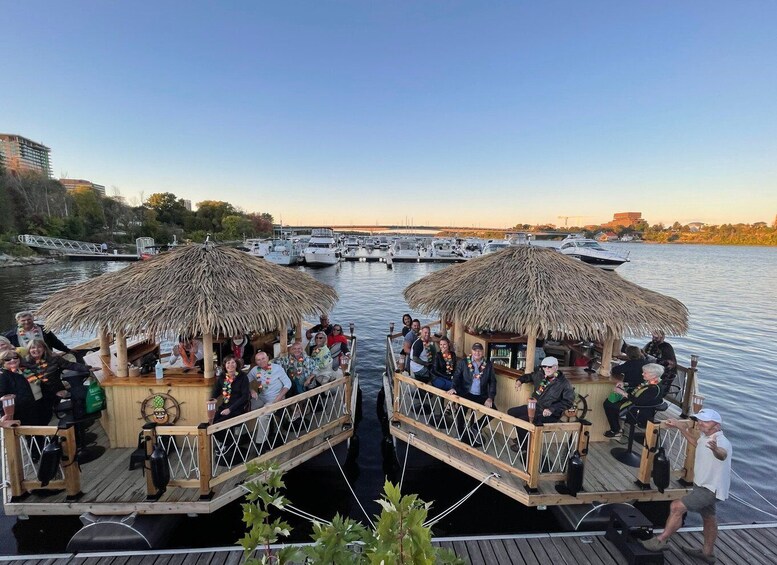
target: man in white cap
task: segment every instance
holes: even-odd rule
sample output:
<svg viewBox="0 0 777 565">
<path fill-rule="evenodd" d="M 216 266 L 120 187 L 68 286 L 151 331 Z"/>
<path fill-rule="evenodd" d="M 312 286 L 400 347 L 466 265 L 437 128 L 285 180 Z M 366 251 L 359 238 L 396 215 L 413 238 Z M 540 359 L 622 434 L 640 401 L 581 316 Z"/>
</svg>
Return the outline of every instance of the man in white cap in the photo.
<svg viewBox="0 0 777 565">
<path fill-rule="evenodd" d="M 684 497 L 671 503 L 670 513 L 663 531 L 659 536 L 640 542 L 648 549 L 656 551 L 668 549 L 667 540 L 682 524 L 683 515 L 689 511 L 700 513 L 703 521 L 703 549 L 680 546 L 685 553 L 709 563 L 715 563 L 714 546 L 717 535 L 716 504 L 718 500 L 724 500 L 728 497 L 731 472 L 732 445 L 722 432 L 722 418 L 717 411 L 705 408 L 690 418 L 696 421 L 701 435 L 697 438 L 688 425 L 674 420 L 665 421 L 667 427 L 678 429 L 690 444 L 696 446 L 693 491 Z"/>
</svg>

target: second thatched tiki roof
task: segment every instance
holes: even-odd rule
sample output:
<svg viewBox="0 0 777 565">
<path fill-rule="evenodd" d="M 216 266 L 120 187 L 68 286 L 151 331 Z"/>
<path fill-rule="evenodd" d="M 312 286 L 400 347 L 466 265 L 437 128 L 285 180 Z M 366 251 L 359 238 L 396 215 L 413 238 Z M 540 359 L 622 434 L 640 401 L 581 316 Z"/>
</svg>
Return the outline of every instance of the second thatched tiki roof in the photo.
<svg viewBox="0 0 777 565">
<path fill-rule="evenodd" d="M 304 273 L 276 265 L 235 249 L 206 244 L 184 246 L 113 273 L 103 275 L 58 292 L 45 301 L 38 312 L 49 328 L 92 331 L 122 332 L 126 335 L 142 334 L 233 335 L 249 330 L 272 331 L 311 315 L 329 311 L 338 299 L 335 290 Z"/>
<path fill-rule="evenodd" d="M 527 335 L 544 335 L 551 331 L 554 337 L 602 340 L 627 334 L 642 335 L 661 329 L 668 334 L 683 334 L 687 329 L 688 311 L 680 301 L 646 289 L 623 279 L 614 273 L 603 272 L 564 255 L 553 249 L 533 246 L 516 246 L 435 272 L 409 285 L 403 293 L 412 308 L 428 314 L 443 314 L 451 319 L 455 317 L 467 326 L 495 331 Z"/>
</svg>

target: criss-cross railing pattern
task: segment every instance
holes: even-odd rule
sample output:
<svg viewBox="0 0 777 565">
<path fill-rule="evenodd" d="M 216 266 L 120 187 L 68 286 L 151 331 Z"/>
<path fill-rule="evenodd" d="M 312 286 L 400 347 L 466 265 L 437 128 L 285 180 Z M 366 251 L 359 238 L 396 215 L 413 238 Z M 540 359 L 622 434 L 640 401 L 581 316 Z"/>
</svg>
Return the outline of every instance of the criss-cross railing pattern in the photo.
<svg viewBox="0 0 777 565">
<path fill-rule="evenodd" d="M 304 437 L 312 432 L 333 426 L 349 414 L 347 383 L 350 377 L 344 377 L 307 392 L 209 427 L 207 432 L 210 438 L 212 473 L 213 478 L 231 471 L 269 451 Z"/>
<path fill-rule="evenodd" d="M 199 480 L 200 476 L 200 471 L 198 458 L 199 448 L 199 438 L 196 431 L 182 435 L 167 435 L 160 429 L 158 432 L 158 439 L 167 454 L 169 468 L 171 481 L 182 480 Z"/>
<path fill-rule="evenodd" d="M 659 425 L 660 431 L 658 438 L 658 445 L 664 448 L 665 453 L 670 462 L 671 471 L 678 471 L 684 468 L 686 460 L 688 444 L 686 439 L 678 429 L 674 428 L 669 428 L 662 423 Z"/>
<path fill-rule="evenodd" d="M 536 449 L 538 456 L 535 484 L 540 475 L 555 475 L 565 473 L 570 455 L 578 448 L 581 424 L 577 423 L 557 423 L 537 426 L 458 397 L 396 373 L 394 379 L 394 417 L 447 442 L 468 446 L 466 450 L 527 481 L 535 473 L 530 465 L 530 454 Z"/>
<path fill-rule="evenodd" d="M 21 450 L 23 474 L 23 480 L 37 481 L 38 477 L 38 473 L 40 465 L 40 461 L 43 449 L 51 443 L 51 436 L 27 436 L 25 441 L 20 441 L 19 445 Z M 63 480 L 64 478 L 61 462 L 59 463 L 55 476 L 50 480 Z"/>
</svg>

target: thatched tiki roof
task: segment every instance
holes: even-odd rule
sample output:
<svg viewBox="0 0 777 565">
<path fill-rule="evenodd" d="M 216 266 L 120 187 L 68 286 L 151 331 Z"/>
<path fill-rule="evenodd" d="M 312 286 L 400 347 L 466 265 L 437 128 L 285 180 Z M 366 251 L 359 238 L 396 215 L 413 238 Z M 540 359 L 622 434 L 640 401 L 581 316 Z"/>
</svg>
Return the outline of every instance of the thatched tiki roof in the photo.
<svg viewBox="0 0 777 565">
<path fill-rule="evenodd" d="M 681 334 L 687 330 L 688 312 L 684 305 L 677 300 L 646 289 L 623 279 L 615 273 L 601 271 L 564 255 L 553 249 L 534 246 L 516 246 L 438 271 L 410 284 L 403 293 L 410 306 L 427 314 L 455 315 L 464 325 L 488 330 L 527 335 L 544 335 L 551 331 L 553 336 L 604 341 L 627 334 L 642 335 L 660 329 L 669 334 Z"/>
<path fill-rule="evenodd" d="M 248 330 L 273 331 L 290 323 L 298 323 L 303 317 L 329 311 L 338 298 L 334 289 L 301 272 L 276 265 L 235 249 L 207 244 L 183 246 L 145 261 L 138 262 L 120 271 L 103 275 L 55 293 L 37 310 L 48 328 L 108 332 L 123 336 L 142 334 L 155 335 L 203 335 L 207 348 L 212 336 L 237 334 Z"/>
</svg>

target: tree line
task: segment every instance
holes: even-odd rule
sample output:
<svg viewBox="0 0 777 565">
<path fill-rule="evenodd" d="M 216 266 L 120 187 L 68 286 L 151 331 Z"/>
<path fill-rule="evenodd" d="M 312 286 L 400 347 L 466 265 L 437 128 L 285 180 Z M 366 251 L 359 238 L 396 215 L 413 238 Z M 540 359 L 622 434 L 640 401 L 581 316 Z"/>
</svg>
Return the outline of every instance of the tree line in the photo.
<svg viewBox="0 0 777 565">
<path fill-rule="evenodd" d="M 121 196 L 103 196 L 91 188 L 83 186 L 69 191 L 58 181 L 32 171 L 12 172 L 0 168 L 0 241 L 11 242 L 17 234 L 32 234 L 95 242 L 107 242 L 113 245 L 132 244 L 137 237 L 152 237 L 159 243 L 168 243 L 175 236 L 180 240 L 204 241 L 209 234 L 219 241 L 241 240 L 245 237 L 263 237 L 272 234 L 273 216 L 267 213 L 247 213 L 227 202 L 212 200 L 199 202 L 195 211 L 187 210 L 184 200 L 169 192 L 152 194 L 137 205 L 128 204 Z"/>
</svg>

